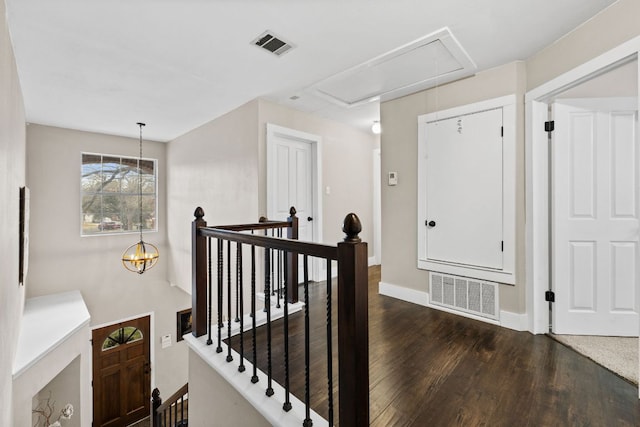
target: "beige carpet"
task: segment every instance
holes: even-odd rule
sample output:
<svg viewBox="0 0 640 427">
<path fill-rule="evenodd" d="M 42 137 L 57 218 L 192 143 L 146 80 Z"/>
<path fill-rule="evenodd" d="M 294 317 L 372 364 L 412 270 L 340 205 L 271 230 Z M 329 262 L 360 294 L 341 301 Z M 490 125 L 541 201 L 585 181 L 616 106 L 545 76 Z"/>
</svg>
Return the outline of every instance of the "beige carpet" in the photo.
<svg viewBox="0 0 640 427">
<path fill-rule="evenodd" d="M 636 337 L 613 337 L 593 336 L 551 335 L 551 337 L 564 344 L 624 378 L 633 383 L 638 385 L 639 345 L 639 339 Z"/>
</svg>

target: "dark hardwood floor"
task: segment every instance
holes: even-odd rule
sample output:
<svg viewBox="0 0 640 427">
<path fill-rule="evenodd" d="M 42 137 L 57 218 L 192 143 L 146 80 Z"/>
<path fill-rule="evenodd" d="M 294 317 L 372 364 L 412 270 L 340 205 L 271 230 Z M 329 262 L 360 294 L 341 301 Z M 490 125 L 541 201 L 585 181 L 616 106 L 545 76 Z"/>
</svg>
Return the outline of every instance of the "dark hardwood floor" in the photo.
<svg viewBox="0 0 640 427">
<path fill-rule="evenodd" d="M 369 273 L 369 319 L 370 425 L 376 426 L 640 426 L 640 403 L 636 387 L 585 357 L 546 336 L 514 331 L 379 295 L 380 267 L 371 267 Z M 322 283 L 310 284 L 311 352 L 311 407 L 327 418 L 326 339 L 326 285 Z M 290 319 L 291 391 L 304 402 L 304 346 L 303 342 L 304 314 L 298 313 Z M 273 376 L 280 384 L 284 384 L 282 346 L 282 321 L 277 321 L 273 329 Z M 263 326 L 258 335 L 258 366 L 266 373 L 266 332 Z M 334 355 L 334 385 L 335 419 L 337 424 L 337 363 Z M 250 357 L 251 339 L 245 335 L 245 353 Z M 232 344 L 235 349 L 239 349 L 239 339 L 235 338 Z"/>
</svg>

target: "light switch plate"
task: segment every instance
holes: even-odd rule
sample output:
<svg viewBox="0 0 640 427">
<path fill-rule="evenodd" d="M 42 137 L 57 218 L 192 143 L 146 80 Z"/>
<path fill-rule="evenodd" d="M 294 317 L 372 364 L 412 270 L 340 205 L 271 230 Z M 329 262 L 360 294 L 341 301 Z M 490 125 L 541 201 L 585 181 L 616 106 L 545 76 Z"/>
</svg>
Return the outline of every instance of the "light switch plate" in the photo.
<svg viewBox="0 0 640 427">
<path fill-rule="evenodd" d="M 389 186 L 393 186 L 397 185 L 398 181 L 398 179 L 397 172 L 390 171 L 389 173 L 388 171 L 388 184 Z"/>
</svg>

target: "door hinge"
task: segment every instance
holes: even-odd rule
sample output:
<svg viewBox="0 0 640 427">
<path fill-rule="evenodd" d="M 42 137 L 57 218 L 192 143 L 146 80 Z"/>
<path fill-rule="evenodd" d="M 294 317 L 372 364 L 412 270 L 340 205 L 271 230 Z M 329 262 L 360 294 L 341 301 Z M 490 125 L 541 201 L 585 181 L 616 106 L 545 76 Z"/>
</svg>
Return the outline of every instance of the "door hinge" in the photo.
<svg viewBox="0 0 640 427">
<path fill-rule="evenodd" d="M 550 302 L 555 302 L 555 294 L 554 292 L 549 290 L 545 292 L 545 301 Z"/>
<path fill-rule="evenodd" d="M 501 252 L 504 252 L 504 241 L 501 241 Z"/>
<path fill-rule="evenodd" d="M 501 132 L 501 137 L 504 137 L 504 128 L 502 125 L 501 129 L 500 134 Z"/>
<path fill-rule="evenodd" d="M 554 126 L 555 122 L 553 121 L 549 121 L 545 122 L 545 132 L 550 132 L 554 131 Z"/>
</svg>

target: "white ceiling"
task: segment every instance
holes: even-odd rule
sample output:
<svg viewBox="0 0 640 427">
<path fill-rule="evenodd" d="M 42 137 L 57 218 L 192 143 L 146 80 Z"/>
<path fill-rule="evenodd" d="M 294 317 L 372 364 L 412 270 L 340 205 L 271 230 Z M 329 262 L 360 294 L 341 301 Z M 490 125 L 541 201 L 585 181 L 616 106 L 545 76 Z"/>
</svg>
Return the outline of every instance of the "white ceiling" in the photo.
<svg viewBox="0 0 640 427">
<path fill-rule="evenodd" d="M 137 121 L 145 121 L 144 139 L 169 141 L 257 97 L 261 97 L 366 129 L 378 118 L 378 104 L 374 102 L 358 107 L 342 108 L 312 95 L 309 88 L 322 80 L 359 65 L 444 27 L 448 27 L 480 71 L 512 61 L 525 59 L 570 31 L 615 1 L 609 0 L 215 0 L 6 0 L 8 20 L 29 122 L 104 133 L 137 137 Z M 280 57 L 249 44 L 266 30 L 271 30 L 297 47 Z M 294 95 L 301 96 L 295 102 L 288 98 Z"/>
</svg>

